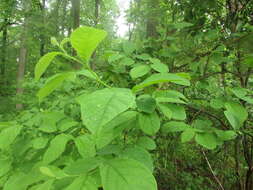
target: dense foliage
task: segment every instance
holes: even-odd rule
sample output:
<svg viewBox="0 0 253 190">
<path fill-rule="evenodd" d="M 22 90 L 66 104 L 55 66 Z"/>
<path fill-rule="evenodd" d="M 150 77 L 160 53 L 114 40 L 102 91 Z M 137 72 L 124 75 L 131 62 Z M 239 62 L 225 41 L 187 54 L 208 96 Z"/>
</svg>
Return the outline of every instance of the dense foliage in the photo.
<svg viewBox="0 0 253 190">
<path fill-rule="evenodd" d="M 116 19 L 120 15 L 116 0 L 1 0 L 0 5 L 0 52 L 0 188 L 4 190 L 130 190 L 215 190 L 253 190 L 253 184 L 253 94 L 252 90 L 253 86 L 253 0 L 131 0 L 126 16 L 129 32 L 123 37 L 117 37 Z"/>
</svg>

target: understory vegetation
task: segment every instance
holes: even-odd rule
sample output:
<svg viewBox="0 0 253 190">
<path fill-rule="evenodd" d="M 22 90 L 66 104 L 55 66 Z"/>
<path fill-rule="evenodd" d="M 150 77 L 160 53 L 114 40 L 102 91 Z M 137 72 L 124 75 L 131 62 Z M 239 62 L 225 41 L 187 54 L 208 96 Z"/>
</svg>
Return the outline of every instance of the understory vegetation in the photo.
<svg viewBox="0 0 253 190">
<path fill-rule="evenodd" d="M 125 1 L 107 0 L 1 0 L 0 5 L 0 190 L 253 190 L 253 76 L 253 0 L 129 0 L 129 6 L 125 14 L 125 24 L 122 24 L 122 6 Z M 123 28 L 127 29 L 124 34 L 120 32 Z"/>
</svg>

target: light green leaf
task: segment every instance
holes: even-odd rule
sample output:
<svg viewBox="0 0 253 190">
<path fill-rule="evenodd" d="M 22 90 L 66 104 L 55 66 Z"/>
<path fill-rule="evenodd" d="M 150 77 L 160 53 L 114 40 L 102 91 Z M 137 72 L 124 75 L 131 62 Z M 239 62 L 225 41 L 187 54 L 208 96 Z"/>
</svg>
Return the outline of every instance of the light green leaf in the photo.
<svg viewBox="0 0 253 190">
<path fill-rule="evenodd" d="M 117 159 L 110 160 L 105 163 L 100 167 L 100 171 L 102 179 L 102 182 L 104 190 L 138 190 L 157 190 L 157 185 L 155 179 L 149 169 L 148 170 L 145 166 L 138 162 L 134 160 L 122 158 L 115 158 Z M 141 178 L 141 180 L 137 180 Z"/>
<path fill-rule="evenodd" d="M 56 88 L 60 87 L 62 83 L 66 80 L 70 79 L 71 81 L 75 77 L 75 73 L 69 72 L 71 73 L 65 73 L 57 74 L 48 80 L 45 85 L 41 88 L 37 94 L 38 97 L 40 102 L 46 97 L 52 93 Z"/>
<path fill-rule="evenodd" d="M 126 53 L 124 54 L 131 55 L 136 49 L 136 47 L 134 43 L 132 42 L 127 41 L 123 43 L 123 51 Z"/>
<path fill-rule="evenodd" d="M 40 59 L 36 65 L 35 68 L 35 79 L 37 80 L 41 79 L 40 78 L 46 70 L 55 57 L 59 55 L 60 55 L 64 54 L 60 52 L 51 52 L 47 54 L 40 58 Z"/>
<path fill-rule="evenodd" d="M 184 107 L 179 105 L 173 104 L 166 104 L 166 105 L 172 112 L 172 119 L 179 120 L 185 120 L 186 118 L 186 113 Z"/>
<path fill-rule="evenodd" d="M 161 83 L 170 82 L 177 84 L 186 86 L 190 86 L 190 81 L 187 79 L 176 74 L 166 73 L 160 73 L 158 74 L 154 74 L 145 80 L 141 83 L 137 85 L 133 88 L 134 93 L 135 92 L 144 88 L 148 86 Z"/>
<path fill-rule="evenodd" d="M 105 31 L 89 27 L 83 26 L 85 27 L 81 27 L 72 32 L 70 39 L 72 45 L 75 49 L 76 50 L 78 55 L 82 58 L 88 62 L 89 62 L 91 56 L 94 51 L 102 40 L 107 36 L 107 32 Z"/>
<path fill-rule="evenodd" d="M 96 154 L 95 142 L 92 136 L 88 134 L 86 134 L 81 136 L 80 136 L 75 139 L 75 143 L 78 150 L 78 151 L 83 158 L 92 157 L 94 157 Z"/>
<path fill-rule="evenodd" d="M 6 174 L 6 173 L 10 171 L 12 167 L 12 163 L 11 159 L 3 156 L 1 156 L 0 159 L 0 167 L 1 165 L 0 170 L 0 178 Z"/>
<path fill-rule="evenodd" d="M 135 63 L 133 59 L 126 57 L 122 59 L 120 63 L 121 65 L 130 66 L 134 64 Z"/>
<path fill-rule="evenodd" d="M 169 109 L 169 107 L 165 104 L 158 104 L 159 110 L 169 119 L 173 118 L 172 117 L 172 113 L 173 114 L 171 109 Z"/>
<path fill-rule="evenodd" d="M 39 187 L 35 189 L 37 190 L 51 190 L 51 189 L 53 185 L 54 180 L 49 180 L 47 181 L 42 184 L 38 186 Z"/>
<path fill-rule="evenodd" d="M 78 160 L 72 163 L 68 166 L 64 168 L 64 172 L 68 175 L 82 175 L 86 174 L 90 171 L 94 170 L 95 169 L 101 164 L 102 160 L 98 157 L 94 157 L 90 158 L 87 158 Z"/>
<path fill-rule="evenodd" d="M 154 112 L 150 114 L 139 113 L 138 118 L 138 122 L 140 127 L 143 132 L 149 135 L 154 135 L 159 131 L 160 127 L 160 119 L 157 113 L 155 112 Z"/>
<path fill-rule="evenodd" d="M 0 149 L 5 150 L 9 148 L 9 147 L 14 141 L 19 134 L 22 128 L 21 126 L 14 126 L 7 128 L 1 131 L 0 136 Z"/>
<path fill-rule="evenodd" d="M 200 145 L 201 145 L 206 148 L 211 150 L 216 148 L 219 144 L 219 141 L 216 135 L 212 133 L 197 133 L 195 137 L 195 141 Z"/>
<path fill-rule="evenodd" d="M 48 142 L 48 138 L 44 137 L 38 137 L 32 141 L 32 145 L 34 149 L 40 149 L 45 148 Z"/>
<path fill-rule="evenodd" d="M 152 68 L 156 71 L 160 73 L 168 73 L 169 71 L 169 70 L 168 66 L 160 62 L 160 61 L 161 60 L 152 58 L 151 57 L 150 62 L 154 63 L 151 65 L 151 69 Z"/>
<path fill-rule="evenodd" d="M 54 161 L 64 152 L 65 148 L 65 147 L 67 143 L 71 138 L 69 135 L 63 134 L 59 134 L 61 135 L 58 135 L 51 140 L 49 148 L 48 148 L 43 157 L 43 162 L 47 164 L 48 164 Z"/>
<path fill-rule="evenodd" d="M 145 75 L 150 71 L 150 67 L 147 65 L 141 65 L 137 66 L 132 69 L 131 68 L 130 75 L 133 79 L 135 79 L 141 77 Z"/>
<path fill-rule="evenodd" d="M 67 177 L 68 177 L 68 175 L 64 173 L 64 171 L 57 167 L 53 166 L 42 166 L 44 167 L 40 167 L 39 169 L 41 173 L 49 177 L 57 179 L 61 179 Z"/>
<path fill-rule="evenodd" d="M 154 98 L 153 98 L 149 95 L 143 95 L 139 96 L 136 100 L 136 104 L 139 110 L 146 113 L 151 113 L 155 111 L 156 106 L 156 102 Z"/>
<path fill-rule="evenodd" d="M 144 164 L 152 173 L 154 168 L 153 164 L 153 160 L 150 154 L 144 149 L 140 147 L 136 146 L 132 147 L 129 147 L 125 149 L 121 152 L 120 157 L 122 157 L 135 160 L 143 164 Z"/>
<path fill-rule="evenodd" d="M 96 91 L 90 94 L 85 94 L 79 97 L 77 101 L 81 104 L 82 119 L 84 123 L 91 132 L 93 133 L 97 132 L 100 127 L 102 127 L 118 115 L 134 105 L 135 99 L 135 97 L 132 92 L 128 89 L 115 88 L 111 88 L 109 89 L 105 89 Z"/>
<path fill-rule="evenodd" d="M 215 132 L 218 137 L 223 141 L 227 141 L 235 139 L 237 135 L 236 132 L 229 130 L 228 131 L 216 130 Z"/>
<path fill-rule="evenodd" d="M 174 121 L 170 121 L 172 122 L 169 122 L 162 126 L 162 131 L 163 133 L 176 132 L 181 132 L 186 130 L 190 128 L 191 126 L 183 122 Z"/>
<path fill-rule="evenodd" d="M 148 150 L 152 150 L 156 149 L 156 144 L 154 140 L 148 137 L 144 136 L 142 137 L 140 137 L 137 142 L 136 145 Z"/>
<path fill-rule="evenodd" d="M 189 128 L 185 130 L 184 131 L 181 135 L 181 142 L 183 143 L 191 141 L 195 135 L 195 132 L 193 128 Z"/>
<path fill-rule="evenodd" d="M 82 70 L 77 72 L 77 75 L 81 75 L 86 76 L 86 77 L 91 79 L 96 80 L 96 78 L 92 72 L 88 70 L 84 69 Z"/>
</svg>

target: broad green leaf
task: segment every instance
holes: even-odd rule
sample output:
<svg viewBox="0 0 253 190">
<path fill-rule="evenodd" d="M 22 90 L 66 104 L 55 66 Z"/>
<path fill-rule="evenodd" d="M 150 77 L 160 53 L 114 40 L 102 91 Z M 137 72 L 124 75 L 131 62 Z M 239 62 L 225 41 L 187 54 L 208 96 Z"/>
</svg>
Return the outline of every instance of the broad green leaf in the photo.
<svg viewBox="0 0 253 190">
<path fill-rule="evenodd" d="M 77 75 L 86 76 L 86 77 L 91 79 L 96 80 L 96 78 L 92 72 L 88 70 L 84 69 L 84 70 L 79 71 L 78 70 Z"/>
<path fill-rule="evenodd" d="M 130 66 L 134 64 L 135 63 L 133 59 L 126 57 L 122 59 L 120 63 L 121 65 Z"/>
<path fill-rule="evenodd" d="M 126 111 L 118 116 L 108 123 L 102 128 L 97 132 L 96 137 L 96 146 L 99 150 L 100 149 L 109 144 L 110 142 L 121 134 L 123 130 L 132 128 L 133 126 L 133 121 L 135 124 L 137 112 L 133 111 Z"/>
<path fill-rule="evenodd" d="M 136 145 L 148 150 L 152 150 L 156 149 L 156 144 L 154 140 L 148 137 L 144 136 L 142 137 L 140 137 L 136 143 Z"/>
<path fill-rule="evenodd" d="M 136 58 L 146 61 L 150 59 L 151 58 L 150 55 L 143 53 L 145 54 L 137 55 Z"/>
<path fill-rule="evenodd" d="M 87 134 L 80 136 L 76 138 L 75 139 L 75 144 L 78 150 L 78 151 L 83 158 L 92 157 L 94 157 L 96 154 L 95 142 L 92 136 L 88 134 Z"/>
<path fill-rule="evenodd" d="M 118 115 L 133 106 L 135 101 L 135 97 L 132 92 L 128 89 L 114 88 L 106 88 L 108 89 L 99 90 L 94 92 L 90 94 L 85 94 L 80 96 L 78 99 L 79 104 L 81 105 L 82 119 L 87 128 L 93 133 L 97 132 L 99 128 L 103 127 L 106 124 Z"/>
<path fill-rule="evenodd" d="M 238 88 L 234 88 L 230 89 L 234 95 L 241 99 L 245 97 L 247 94 L 247 89 L 236 87 Z"/>
<path fill-rule="evenodd" d="M 32 142 L 32 145 L 34 149 L 40 149 L 45 148 L 48 143 L 48 138 L 44 137 L 39 137 L 35 138 Z"/>
<path fill-rule="evenodd" d="M 48 133 L 52 133 L 57 131 L 57 125 L 56 127 L 57 122 L 64 118 L 65 117 L 64 113 L 60 112 L 57 112 L 54 111 L 50 112 L 44 112 L 41 114 L 42 122 L 41 124 L 40 122 L 40 125 L 38 129 L 41 131 Z"/>
<path fill-rule="evenodd" d="M 160 119 L 157 113 L 155 111 L 154 113 L 148 114 L 143 113 L 139 113 L 138 118 L 138 122 L 141 130 L 145 133 L 149 135 L 154 135 L 159 131 L 160 127 Z"/>
<path fill-rule="evenodd" d="M 216 135 L 212 133 L 197 133 L 195 137 L 195 141 L 200 145 L 208 149 L 214 149 L 219 145 L 219 141 Z"/>
<path fill-rule="evenodd" d="M 0 159 L 0 167 L 1 165 L 0 170 L 0 178 L 6 174 L 6 173 L 10 171 L 12 167 L 12 163 L 11 159 L 3 156 L 1 156 Z"/>
<path fill-rule="evenodd" d="M 132 42 L 126 41 L 128 42 L 124 42 L 123 45 L 123 51 L 126 53 L 124 54 L 131 55 L 136 49 L 136 47 L 134 43 Z"/>
<path fill-rule="evenodd" d="M 133 79 L 135 79 L 141 77 L 147 74 L 150 70 L 150 66 L 146 65 L 141 65 L 137 66 L 132 69 L 131 68 L 130 75 Z"/>
<path fill-rule="evenodd" d="M 0 136 L 0 150 L 5 150 L 9 148 L 9 147 L 14 141 L 19 134 L 22 128 L 21 126 L 14 126 L 7 128 L 1 131 Z"/>
<path fill-rule="evenodd" d="M 157 186 L 156 181 L 152 174 L 150 170 L 148 169 L 143 165 L 137 161 L 129 159 L 121 158 L 115 158 L 117 159 L 113 159 L 106 162 L 100 166 L 100 171 L 104 190 L 138 190 L 157 190 Z"/>
<path fill-rule="evenodd" d="M 82 175 L 86 174 L 90 171 L 94 170 L 95 169 L 101 164 L 102 160 L 98 157 L 94 157 L 90 158 L 87 158 L 78 160 L 72 163 L 66 167 L 64 168 L 64 172 L 68 175 Z"/>
<path fill-rule="evenodd" d="M 53 92 L 56 88 L 60 87 L 62 83 L 66 80 L 70 79 L 71 80 L 75 77 L 75 73 L 71 73 L 72 72 L 68 73 L 64 73 L 58 74 L 48 80 L 45 85 L 41 88 L 37 94 L 38 97 L 40 102 L 46 97 Z"/>
<path fill-rule="evenodd" d="M 158 104 L 159 109 L 164 115 L 165 116 L 169 119 L 173 118 L 172 117 L 172 113 L 173 114 L 171 109 L 165 104 Z"/>
<path fill-rule="evenodd" d="M 185 22 L 182 22 L 178 23 L 174 23 L 173 26 L 177 29 L 184 29 L 182 28 L 193 26 L 193 24 L 191 23 Z"/>
<path fill-rule="evenodd" d="M 139 96 L 136 100 L 136 104 L 139 110 L 146 113 L 151 113 L 155 111 L 156 106 L 156 102 L 154 98 L 153 98 L 149 95 L 143 95 Z"/>
<path fill-rule="evenodd" d="M 53 166 L 42 166 L 44 167 L 40 167 L 39 169 L 42 174 L 52 178 L 59 179 L 61 179 L 67 177 L 69 176 L 65 173 L 64 172 L 64 171 L 57 167 Z"/>
<path fill-rule="evenodd" d="M 56 136 L 51 140 L 49 148 L 48 148 L 43 157 L 43 162 L 46 164 L 48 164 L 54 161 L 61 156 L 65 149 L 65 147 L 67 143 L 71 138 L 69 135 L 61 134 Z"/>
<path fill-rule="evenodd" d="M 221 98 L 217 98 L 215 99 L 211 99 L 210 104 L 211 107 L 215 109 L 220 109 L 224 107 L 224 100 Z"/>
<path fill-rule="evenodd" d="M 228 111 L 224 111 L 224 113 L 226 117 L 234 129 L 239 129 L 241 127 L 248 117 L 248 113 L 246 109 L 241 105 L 239 103 L 233 102 L 227 102 L 225 105 L 225 106 L 227 110 Z"/>
<path fill-rule="evenodd" d="M 215 132 L 218 137 L 223 141 L 226 141 L 235 139 L 237 135 L 236 132 L 229 130 L 228 131 L 216 130 Z"/>
<path fill-rule="evenodd" d="M 153 64 L 152 63 L 151 68 L 160 73 L 168 73 L 169 71 L 169 70 L 168 66 L 160 62 L 160 60 L 156 59 L 150 59 L 150 60 Z"/>
<path fill-rule="evenodd" d="M 51 190 L 51 189 L 53 185 L 54 180 L 49 180 L 47 181 L 42 184 L 38 186 L 39 187 L 35 189 L 37 190 Z"/>
<path fill-rule="evenodd" d="M 93 182 L 95 181 L 90 179 L 93 179 L 89 176 L 85 176 L 87 175 L 78 177 L 66 188 L 63 190 L 97 190 L 97 185 Z"/>
<path fill-rule="evenodd" d="M 166 104 L 166 105 L 172 112 L 172 119 L 179 120 L 185 120 L 186 118 L 186 113 L 184 107 L 179 105 L 173 104 Z"/>
<path fill-rule="evenodd" d="M 181 135 L 181 142 L 183 143 L 191 141 L 195 135 L 195 132 L 193 128 L 189 128 L 185 130 L 184 131 Z"/>
<path fill-rule="evenodd" d="M 187 79 L 176 74 L 168 73 L 160 73 L 158 74 L 154 74 L 145 80 L 141 83 L 132 88 L 134 92 L 135 90 L 135 92 L 144 88 L 152 85 L 161 83 L 170 82 L 177 84 L 186 86 L 190 86 L 190 81 Z"/>
<path fill-rule="evenodd" d="M 73 47 L 77 52 L 78 55 L 83 59 L 88 62 L 89 62 L 91 56 L 94 51 L 102 40 L 107 36 L 107 32 L 105 31 L 89 27 L 83 26 L 85 27 L 81 27 L 72 32 L 71 37 L 70 35 L 70 40 Z"/>
<path fill-rule="evenodd" d="M 140 147 L 136 146 L 132 147 L 129 147 L 125 149 L 121 152 L 120 157 L 122 157 L 132 159 L 137 161 L 143 164 L 144 164 L 152 173 L 154 168 L 153 164 L 153 160 L 150 154 L 144 149 Z"/>
<path fill-rule="evenodd" d="M 62 120 L 57 124 L 57 128 L 62 132 L 66 131 L 70 129 L 79 124 L 79 123 L 71 119 L 67 118 Z"/>
<path fill-rule="evenodd" d="M 162 131 L 163 133 L 176 132 L 181 132 L 186 130 L 190 128 L 191 126 L 183 122 L 174 121 L 170 121 L 172 122 L 169 122 L 162 126 Z"/>
<path fill-rule="evenodd" d="M 165 102 L 180 103 L 184 103 L 188 101 L 188 99 L 181 93 L 177 91 L 173 90 L 158 90 L 153 93 L 153 95 L 158 101 Z"/>
<path fill-rule="evenodd" d="M 47 54 L 42 57 L 36 65 L 35 68 L 35 79 L 37 80 L 41 79 L 40 78 L 46 70 L 55 57 L 59 55 L 60 55 L 64 54 L 60 52 L 51 52 Z"/>
</svg>

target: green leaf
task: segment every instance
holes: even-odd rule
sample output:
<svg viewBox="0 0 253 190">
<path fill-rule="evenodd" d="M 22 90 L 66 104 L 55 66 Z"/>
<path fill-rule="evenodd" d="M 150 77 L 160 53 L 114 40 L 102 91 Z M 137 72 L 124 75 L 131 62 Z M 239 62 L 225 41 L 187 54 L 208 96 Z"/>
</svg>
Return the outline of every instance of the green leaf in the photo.
<svg viewBox="0 0 253 190">
<path fill-rule="evenodd" d="M 53 166 L 42 166 L 44 167 L 40 167 L 39 169 L 42 174 L 52 178 L 59 179 L 66 178 L 64 177 L 69 177 L 68 175 L 64 173 L 64 171 L 57 167 Z"/>
<path fill-rule="evenodd" d="M 94 170 L 95 169 L 101 164 L 102 160 L 98 157 L 94 157 L 90 158 L 87 158 L 78 160 L 72 163 L 68 166 L 64 168 L 64 172 L 68 175 L 82 175 L 86 174 L 90 171 Z"/>
<path fill-rule="evenodd" d="M 157 101 L 162 102 L 181 103 L 186 104 L 184 103 L 188 101 L 188 100 L 183 94 L 177 91 L 173 90 L 158 90 L 153 93 L 154 98 L 155 97 Z"/>
<path fill-rule="evenodd" d="M 45 148 L 48 142 L 48 138 L 44 137 L 38 137 L 32 141 L 32 145 L 34 149 L 40 149 Z"/>
<path fill-rule="evenodd" d="M 41 79 L 40 78 L 46 70 L 55 57 L 59 55 L 60 55 L 64 54 L 60 52 L 51 52 L 47 54 L 42 57 L 38 62 L 35 67 L 35 79 L 37 80 Z"/>
<path fill-rule="evenodd" d="M 122 59 L 120 63 L 121 65 L 130 66 L 134 64 L 135 63 L 133 59 L 126 57 Z"/>
<path fill-rule="evenodd" d="M 0 170 L 0 178 L 5 175 L 5 174 L 11 170 L 12 166 L 12 164 L 11 159 L 3 156 L 1 156 L 0 159 L 0 167 L 1 165 Z"/>
<path fill-rule="evenodd" d="M 145 80 L 141 83 L 132 88 L 134 92 L 135 92 L 144 88 L 152 85 L 161 83 L 170 82 L 177 84 L 186 86 L 190 86 L 190 81 L 187 79 L 176 74 L 166 73 L 161 73 L 157 74 L 154 74 Z"/>
<path fill-rule="evenodd" d="M 140 137 L 136 143 L 136 145 L 148 150 L 152 150 L 156 149 L 156 144 L 154 140 L 148 137 L 144 136 L 145 137 Z"/>
<path fill-rule="evenodd" d="M 57 122 L 61 120 L 65 117 L 64 113 L 60 112 L 57 112 L 54 111 L 50 112 L 44 112 L 41 114 L 42 122 L 40 125 L 38 129 L 41 131 L 48 133 L 52 133 L 57 131 L 57 125 L 56 127 Z"/>
<path fill-rule="evenodd" d="M 59 135 L 58 135 L 51 140 L 49 148 L 48 148 L 43 157 L 43 162 L 47 164 L 48 164 L 54 161 L 61 156 L 65 149 L 65 147 L 67 143 L 71 138 L 69 135 L 61 134 Z"/>
<path fill-rule="evenodd" d="M 132 128 L 133 124 L 132 126 L 133 121 L 135 124 L 137 112 L 131 111 L 126 111 L 118 116 L 108 123 L 102 128 L 97 132 L 96 137 L 96 146 L 99 150 L 100 149 L 107 145 L 114 139 L 120 135 L 122 133 L 124 129 L 127 129 Z"/>
<path fill-rule="evenodd" d="M 77 76 L 78 75 L 84 76 L 91 79 L 96 80 L 96 78 L 92 72 L 88 70 L 84 69 L 82 70 L 77 72 Z"/>
<path fill-rule="evenodd" d="M 122 157 L 135 160 L 143 164 L 144 164 L 152 173 L 154 168 L 153 164 L 153 160 L 150 154 L 144 149 L 140 147 L 136 146 L 132 147 L 129 147 L 123 150 L 121 154 L 120 153 L 120 157 Z"/>
<path fill-rule="evenodd" d="M 181 142 L 183 143 L 191 141 L 195 135 L 195 133 L 194 129 L 190 128 L 189 128 L 185 130 L 184 131 L 181 135 Z"/>
<path fill-rule="evenodd" d="M 190 128 L 191 126 L 183 122 L 174 121 L 170 121 L 172 122 L 169 122 L 162 126 L 162 131 L 163 133 L 176 132 L 181 132 L 186 130 Z"/>
<path fill-rule="evenodd" d="M 229 130 L 228 131 L 216 130 L 215 132 L 218 137 L 223 141 L 227 141 L 235 139 L 237 135 L 236 132 Z"/>
<path fill-rule="evenodd" d="M 63 190 L 97 190 L 97 188 L 96 184 L 92 181 L 90 177 L 85 175 L 86 176 L 82 176 L 78 177 L 66 188 Z"/>
<path fill-rule="evenodd" d="M 53 185 L 54 180 L 49 180 L 47 181 L 42 184 L 38 186 L 39 187 L 35 189 L 37 190 L 51 190 L 51 189 Z"/>
<path fill-rule="evenodd" d="M 200 145 L 201 145 L 206 148 L 211 150 L 216 148 L 219 144 L 219 140 L 218 140 L 216 135 L 212 133 L 197 133 L 195 137 L 195 141 Z"/>
<path fill-rule="evenodd" d="M 168 73 L 169 71 L 169 70 L 168 66 L 162 63 L 161 63 L 159 59 L 152 59 L 154 58 L 150 59 L 150 60 L 153 64 L 152 63 L 151 68 L 160 73 Z"/>
<path fill-rule="evenodd" d="M 225 105 L 225 106 L 227 110 L 228 111 L 224 111 L 224 113 L 226 117 L 234 129 L 239 129 L 247 119 L 248 117 L 248 113 L 246 109 L 243 106 L 236 102 L 227 102 Z"/>
<path fill-rule="evenodd" d="M 170 108 L 166 105 L 162 104 L 158 104 L 159 110 L 169 119 L 173 118 L 172 117 L 172 113 L 173 114 L 171 110 L 172 109 L 168 109 Z"/>
<path fill-rule="evenodd" d="M 115 88 L 111 88 L 109 89 L 105 89 L 96 91 L 90 94 L 85 94 L 79 97 L 78 100 L 79 104 L 81 105 L 82 119 L 84 123 L 91 132 L 93 133 L 97 132 L 100 127 L 102 127 L 118 115 L 134 105 L 135 99 L 135 97 L 132 92 L 128 89 Z"/>
<path fill-rule="evenodd" d="M 186 113 L 184 107 L 179 105 L 173 104 L 166 104 L 166 105 L 172 112 L 172 119 L 179 120 L 185 120 L 186 118 Z"/>
<path fill-rule="evenodd" d="M 156 102 L 154 98 L 153 98 L 149 95 L 143 95 L 139 96 L 136 100 L 136 104 L 139 110 L 146 113 L 151 113 L 155 111 L 156 106 Z"/>
<path fill-rule="evenodd" d="M 132 42 L 126 41 L 128 42 L 124 42 L 123 45 L 123 51 L 126 53 L 124 54 L 131 55 L 136 49 L 136 47 L 134 43 Z"/>
<path fill-rule="evenodd" d="M 91 56 L 94 51 L 102 40 L 107 36 L 107 32 L 105 31 L 89 27 L 83 26 L 85 27 L 81 27 L 72 32 L 70 39 L 72 45 L 75 49 L 80 57 L 88 62 L 89 62 Z"/>
<path fill-rule="evenodd" d="M 92 136 L 88 134 L 84 134 L 86 135 L 83 135 L 75 139 L 75 143 L 78 150 L 78 151 L 83 158 L 92 157 L 94 157 L 96 154 L 95 142 Z"/>
<path fill-rule="evenodd" d="M 149 169 L 148 170 L 145 166 L 138 162 L 134 160 L 122 158 L 117 158 L 108 161 L 101 165 L 100 170 L 102 181 L 103 186 L 104 190 L 138 190 L 157 190 L 157 185 L 155 179 Z M 139 180 L 140 178 L 141 176 L 141 180 Z"/>
<path fill-rule="evenodd" d="M 14 126 L 7 128 L 1 131 L 0 136 L 0 149 L 5 150 L 9 148 L 9 147 L 14 141 L 19 134 L 22 128 L 21 126 Z"/>
<path fill-rule="evenodd" d="M 154 135 L 159 131 L 160 127 L 160 119 L 157 113 L 155 112 L 151 114 L 149 114 L 139 113 L 138 118 L 138 122 L 141 130 L 145 133 L 149 135 Z"/>
<path fill-rule="evenodd" d="M 65 73 L 57 74 L 53 77 L 48 80 L 45 85 L 41 88 L 37 94 L 38 97 L 40 102 L 46 97 L 51 94 L 54 90 L 61 86 L 61 85 L 64 81 L 70 79 L 71 81 L 75 77 L 75 73 L 69 72 L 71 73 Z"/>
<path fill-rule="evenodd" d="M 137 66 L 132 69 L 131 68 L 130 75 L 133 79 L 135 79 L 141 77 L 145 75 L 150 71 L 150 67 L 147 65 L 141 65 Z"/>
</svg>

